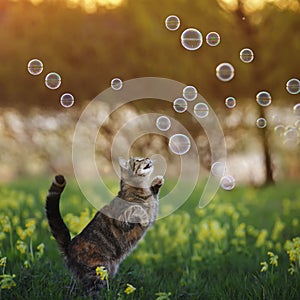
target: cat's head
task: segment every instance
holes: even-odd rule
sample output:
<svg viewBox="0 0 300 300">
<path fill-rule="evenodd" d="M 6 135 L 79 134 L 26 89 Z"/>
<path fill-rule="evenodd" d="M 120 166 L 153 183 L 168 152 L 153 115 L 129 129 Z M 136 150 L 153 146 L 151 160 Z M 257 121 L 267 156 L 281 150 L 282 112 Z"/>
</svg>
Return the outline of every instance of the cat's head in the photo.
<svg viewBox="0 0 300 300">
<path fill-rule="evenodd" d="M 130 184 L 136 185 L 139 186 L 144 183 L 148 182 L 150 176 L 154 169 L 152 160 L 149 158 L 134 157 L 130 157 L 129 161 L 122 158 L 119 158 L 119 162 L 121 170 L 121 176 L 122 180 Z"/>
</svg>

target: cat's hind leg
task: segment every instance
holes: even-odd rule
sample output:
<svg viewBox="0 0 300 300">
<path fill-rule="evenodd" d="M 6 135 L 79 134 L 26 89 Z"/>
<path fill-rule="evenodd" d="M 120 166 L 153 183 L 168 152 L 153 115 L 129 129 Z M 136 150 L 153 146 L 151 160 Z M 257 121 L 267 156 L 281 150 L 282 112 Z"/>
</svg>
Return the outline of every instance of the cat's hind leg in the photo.
<svg viewBox="0 0 300 300">
<path fill-rule="evenodd" d="M 161 187 L 164 183 L 164 179 L 163 176 L 156 176 L 153 180 L 150 187 L 151 190 L 154 195 L 157 195 Z"/>
</svg>

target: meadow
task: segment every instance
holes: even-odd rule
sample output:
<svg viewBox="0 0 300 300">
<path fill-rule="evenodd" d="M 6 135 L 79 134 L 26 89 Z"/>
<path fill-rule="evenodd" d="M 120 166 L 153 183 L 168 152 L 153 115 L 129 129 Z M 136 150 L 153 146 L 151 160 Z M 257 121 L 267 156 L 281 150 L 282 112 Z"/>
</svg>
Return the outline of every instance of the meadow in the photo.
<svg viewBox="0 0 300 300">
<path fill-rule="evenodd" d="M 279 183 L 275 185 L 262 188 L 246 187 L 237 187 L 232 191 L 219 191 L 213 201 L 203 209 L 197 208 L 199 190 L 195 190 L 192 196 L 181 208 L 171 215 L 158 221 L 135 250 L 122 264 L 116 278 L 108 278 L 109 286 L 100 292 L 99 299 L 156 299 L 160 300 L 171 299 L 300 299 L 300 187 L 298 183 Z M 38 179 L 26 180 L 0 186 L 0 299 L 67 299 L 71 277 L 64 265 L 53 238 L 51 238 L 44 212 L 44 202 L 50 179 Z M 91 218 L 95 210 L 82 196 L 75 182 L 69 183 L 65 191 L 61 206 L 63 216 L 73 236 L 79 232 Z M 69 299 L 81 299 L 82 289 L 77 284 Z M 167 181 L 161 193 L 167 193 L 169 186 Z"/>
</svg>

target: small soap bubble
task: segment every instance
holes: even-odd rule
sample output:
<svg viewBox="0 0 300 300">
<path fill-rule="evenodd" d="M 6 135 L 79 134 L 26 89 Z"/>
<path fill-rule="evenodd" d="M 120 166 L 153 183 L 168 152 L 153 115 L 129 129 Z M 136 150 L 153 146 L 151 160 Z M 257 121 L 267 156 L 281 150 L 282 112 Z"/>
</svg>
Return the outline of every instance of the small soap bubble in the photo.
<svg viewBox="0 0 300 300">
<path fill-rule="evenodd" d="M 295 105 L 294 104 L 293 111 L 296 116 L 300 116 L 300 103 L 299 103 Z"/>
<path fill-rule="evenodd" d="M 72 106 L 73 106 L 74 102 L 74 96 L 71 94 L 69 93 L 65 93 L 61 96 L 60 101 L 61 105 L 64 107 L 68 108 Z"/>
<path fill-rule="evenodd" d="M 262 106 L 265 107 L 270 105 L 272 101 L 272 98 L 269 92 L 265 91 L 260 91 L 262 92 L 257 93 L 256 98 L 257 103 Z"/>
<path fill-rule="evenodd" d="M 225 100 L 225 103 L 226 107 L 232 109 L 230 108 L 234 108 L 236 105 L 236 99 L 234 97 L 230 96 L 231 97 L 227 97 Z"/>
<path fill-rule="evenodd" d="M 27 66 L 28 70 L 29 73 L 33 75 L 38 75 L 42 73 L 43 69 L 43 65 L 42 61 L 41 61 L 38 59 L 33 59 L 31 60 L 30 60 Z"/>
<path fill-rule="evenodd" d="M 174 15 L 172 15 L 168 16 L 165 20 L 165 25 L 168 30 L 172 31 L 176 31 L 180 26 L 180 20 L 178 16 Z"/>
<path fill-rule="evenodd" d="M 123 84 L 122 80 L 118 78 L 115 78 L 111 80 L 111 88 L 114 90 L 120 90 L 122 88 Z"/>
<path fill-rule="evenodd" d="M 298 94 L 300 91 L 300 80 L 296 78 L 293 78 L 289 80 L 288 81 L 286 84 L 286 90 L 291 94 Z"/>
<path fill-rule="evenodd" d="M 285 131 L 285 129 L 284 125 L 280 124 L 274 127 L 274 131 L 277 136 L 282 137 Z"/>
<path fill-rule="evenodd" d="M 172 136 L 171 137 L 169 140 L 169 147 L 171 151 L 175 154 L 180 155 L 182 155 L 186 153 L 190 150 L 191 144 L 190 140 L 187 135 L 181 134 L 176 134 Z"/>
<path fill-rule="evenodd" d="M 201 103 L 197 103 L 194 107 L 194 114 L 199 118 L 204 118 L 208 116 L 209 112 L 209 108 L 206 103 L 200 102 Z"/>
<path fill-rule="evenodd" d="M 174 100 L 173 105 L 174 110 L 179 113 L 182 113 L 186 111 L 188 106 L 186 100 L 182 98 L 178 98 Z"/>
<path fill-rule="evenodd" d="M 258 118 L 256 122 L 256 124 L 258 128 L 265 128 L 267 126 L 267 122 L 266 119 L 261 117 L 262 118 Z"/>
<path fill-rule="evenodd" d="M 292 126 L 290 128 L 286 129 L 286 131 L 284 133 L 284 137 L 287 139 L 297 139 L 299 135 L 298 130 L 296 127 Z"/>
<path fill-rule="evenodd" d="M 233 189 L 235 186 L 235 179 L 234 177 L 230 175 L 226 175 L 221 178 L 220 184 L 223 189 L 228 191 Z"/>
<path fill-rule="evenodd" d="M 161 116 L 157 118 L 156 123 L 157 128 L 162 131 L 167 131 L 171 126 L 171 122 L 169 118 L 165 116 Z"/>
<path fill-rule="evenodd" d="M 56 89 L 60 87 L 61 83 L 61 78 L 59 74 L 54 72 L 52 72 L 48 74 L 47 75 L 45 78 L 45 85 L 50 89 Z"/>
<path fill-rule="evenodd" d="M 299 131 L 300 129 L 300 119 L 298 119 L 297 121 L 296 119 L 295 126 Z"/>
<path fill-rule="evenodd" d="M 206 41 L 208 45 L 213 47 L 219 45 L 220 41 L 220 35 L 216 32 L 211 32 L 206 35 Z"/>
<path fill-rule="evenodd" d="M 212 164 L 211 169 L 212 174 L 217 177 L 222 177 L 224 175 L 225 171 L 225 163 L 223 162 L 216 162 Z"/>
<path fill-rule="evenodd" d="M 218 65 L 216 69 L 216 75 L 218 79 L 224 82 L 227 82 L 233 79 L 235 71 L 234 72 L 234 67 L 229 63 L 222 63 Z"/>
<path fill-rule="evenodd" d="M 254 59 L 254 54 L 252 50 L 248 48 L 245 48 L 240 51 L 240 57 L 241 61 L 245 63 L 249 63 L 253 61 Z"/>
<path fill-rule="evenodd" d="M 193 86 L 186 86 L 183 90 L 183 97 L 188 101 L 192 101 L 196 99 L 198 95 L 197 89 Z"/>
<path fill-rule="evenodd" d="M 188 50 L 195 50 L 199 49 L 202 45 L 203 41 L 203 38 L 201 32 L 196 29 L 192 28 L 188 28 L 182 33 L 181 38 L 181 43 L 184 48 Z"/>
</svg>

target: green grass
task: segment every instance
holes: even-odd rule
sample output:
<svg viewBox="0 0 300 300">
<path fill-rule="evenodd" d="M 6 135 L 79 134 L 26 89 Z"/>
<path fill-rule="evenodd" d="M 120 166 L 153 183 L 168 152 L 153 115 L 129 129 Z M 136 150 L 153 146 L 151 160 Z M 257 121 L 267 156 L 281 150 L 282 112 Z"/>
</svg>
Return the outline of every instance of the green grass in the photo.
<svg viewBox="0 0 300 300">
<path fill-rule="evenodd" d="M 299 272 L 300 252 L 300 245 L 294 243 L 293 251 L 298 260 L 290 261 L 286 248 L 286 241 L 300 236 L 300 188 L 298 183 L 283 183 L 278 185 L 258 189 L 246 187 L 238 187 L 231 192 L 219 191 L 214 200 L 204 209 L 197 208 L 200 190 L 196 190 L 187 202 L 178 210 L 168 217 L 158 220 L 137 248 L 121 265 L 117 277 L 109 279 L 110 289 L 103 289 L 98 299 L 158 299 L 157 293 L 161 292 L 161 299 L 300 299 L 300 276 Z M 71 281 L 71 276 L 65 267 L 54 240 L 50 236 L 44 214 L 44 200 L 50 180 L 35 180 L 21 181 L 0 187 L 0 258 L 7 257 L 6 266 L 0 266 L 0 274 L 16 275 L 12 279 L 16 284 L 9 289 L 0 289 L 0 299 L 66 299 Z M 75 183 L 70 182 L 65 190 L 62 202 L 62 212 L 72 233 L 76 234 L 92 216 L 93 208 L 84 198 Z M 81 290 L 78 284 L 69 298 L 82 299 Z M 270 264 L 269 250 L 278 256 L 278 266 Z M 136 288 L 134 293 L 127 295 L 123 292 L 128 282 Z M 260 272 L 262 260 L 268 263 L 268 271 Z M 17 248 L 18 239 L 25 248 L 23 255 Z M 295 270 L 293 276 L 288 272 L 291 262 Z M 45 246 L 44 251 L 36 249 L 42 242 Z M 167 182 L 162 193 L 166 193 L 168 186 Z M 34 219 L 32 227 L 27 222 Z M 27 268 L 23 263 L 27 260 Z M 21 240 L 22 231 L 25 235 Z"/>
</svg>

